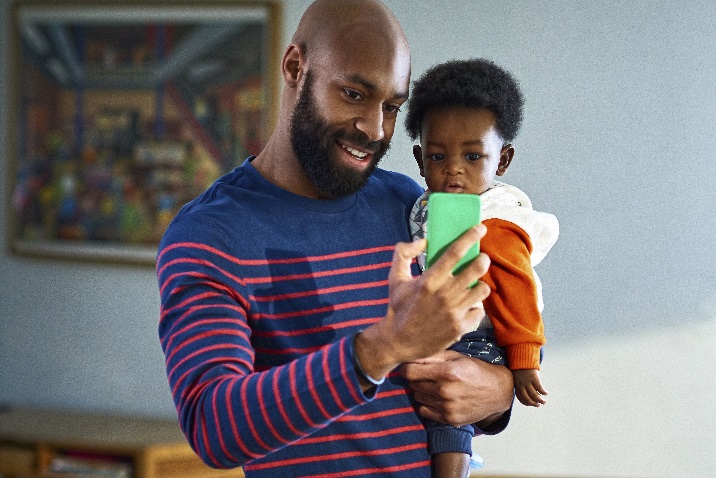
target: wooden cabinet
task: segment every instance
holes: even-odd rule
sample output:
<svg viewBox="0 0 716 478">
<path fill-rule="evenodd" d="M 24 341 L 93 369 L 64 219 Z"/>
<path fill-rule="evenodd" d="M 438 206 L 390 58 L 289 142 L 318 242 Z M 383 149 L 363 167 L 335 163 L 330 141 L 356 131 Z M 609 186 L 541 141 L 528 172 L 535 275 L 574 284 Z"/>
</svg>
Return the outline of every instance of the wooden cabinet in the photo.
<svg viewBox="0 0 716 478">
<path fill-rule="evenodd" d="M 5 478 L 46 478 L 84 476 L 79 474 L 59 474 L 52 471 L 52 463 L 63 457 L 104 457 L 107 463 L 122 463 L 130 470 L 132 478 L 244 478 L 242 470 L 216 470 L 205 465 L 190 448 L 175 420 L 56 410 L 48 410 L 17 407 L 0 410 L 0 477 Z"/>
</svg>

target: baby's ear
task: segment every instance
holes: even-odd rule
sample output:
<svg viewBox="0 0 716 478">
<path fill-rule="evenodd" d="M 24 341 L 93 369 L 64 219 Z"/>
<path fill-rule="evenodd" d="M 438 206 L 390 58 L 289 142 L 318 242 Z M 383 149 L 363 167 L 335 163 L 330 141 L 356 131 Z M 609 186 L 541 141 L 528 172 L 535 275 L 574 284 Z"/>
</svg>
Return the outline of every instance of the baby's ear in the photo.
<svg viewBox="0 0 716 478">
<path fill-rule="evenodd" d="M 500 159 L 496 173 L 497 176 L 501 176 L 504 175 L 509 167 L 514 156 L 515 151 L 513 146 L 508 143 L 503 146 L 500 155 Z"/>
<path fill-rule="evenodd" d="M 413 155 L 419 167 L 420 175 L 421 177 L 425 177 L 422 156 L 422 149 L 420 145 L 414 145 L 413 148 Z"/>
</svg>

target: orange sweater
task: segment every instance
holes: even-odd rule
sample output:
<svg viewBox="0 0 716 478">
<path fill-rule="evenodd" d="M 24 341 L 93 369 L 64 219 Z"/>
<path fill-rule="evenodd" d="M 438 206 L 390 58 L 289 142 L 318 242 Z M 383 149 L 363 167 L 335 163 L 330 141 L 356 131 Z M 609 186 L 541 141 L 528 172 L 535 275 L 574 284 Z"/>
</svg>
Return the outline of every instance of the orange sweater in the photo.
<svg viewBox="0 0 716 478">
<path fill-rule="evenodd" d="M 544 327 L 538 305 L 538 293 L 531 262 L 532 243 L 528 234 L 517 225 L 503 219 L 494 218 L 483 221 L 487 228 L 487 235 L 481 240 L 480 249 L 491 258 L 491 266 L 482 280 L 491 287 L 492 293 L 484 302 L 485 310 L 493 325 L 498 344 L 506 349 L 508 366 L 511 370 L 540 368 L 540 349 L 545 343 Z"/>
</svg>

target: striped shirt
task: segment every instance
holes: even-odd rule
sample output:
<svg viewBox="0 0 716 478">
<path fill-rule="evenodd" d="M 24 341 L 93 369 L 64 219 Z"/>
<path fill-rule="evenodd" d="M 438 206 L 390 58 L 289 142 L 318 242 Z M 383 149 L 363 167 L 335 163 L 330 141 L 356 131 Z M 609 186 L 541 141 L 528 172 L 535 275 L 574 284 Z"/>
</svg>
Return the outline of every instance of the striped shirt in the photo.
<svg viewBox="0 0 716 478">
<path fill-rule="evenodd" d="M 221 468 L 243 466 L 247 477 L 430 477 L 426 434 L 401 377 L 393 374 L 371 394 L 362 393 L 352 362 L 351 338 L 356 332 L 384 318 L 388 301 L 388 278 L 395 242 L 410 240 L 407 222 L 411 207 L 422 191 L 417 183 L 400 174 L 377 169 L 365 187 L 356 195 L 336 200 L 316 200 L 294 195 L 266 181 L 247 160 L 180 211 L 166 232 L 159 249 L 157 269 L 161 297 L 160 340 L 165 354 L 168 379 L 182 428 L 191 446 L 208 465 Z"/>
</svg>

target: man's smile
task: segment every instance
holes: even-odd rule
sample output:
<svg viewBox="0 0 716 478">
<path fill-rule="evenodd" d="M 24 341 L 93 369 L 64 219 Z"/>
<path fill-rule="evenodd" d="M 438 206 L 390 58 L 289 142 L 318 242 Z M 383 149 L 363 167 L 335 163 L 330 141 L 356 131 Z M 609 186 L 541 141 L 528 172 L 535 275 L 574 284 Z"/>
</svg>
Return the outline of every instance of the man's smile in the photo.
<svg viewBox="0 0 716 478">
<path fill-rule="evenodd" d="M 368 153 L 355 149 L 346 145 L 341 144 L 341 147 L 347 151 L 357 159 L 362 160 L 364 160 L 368 155 Z"/>
<path fill-rule="evenodd" d="M 365 170 L 372 165 L 375 154 L 375 148 L 361 147 L 353 143 L 349 144 L 345 142 L 338 140 L 337 143 L 339 147 L 341 160 L 352 168 L 361 170 Z"/>
</svg>

